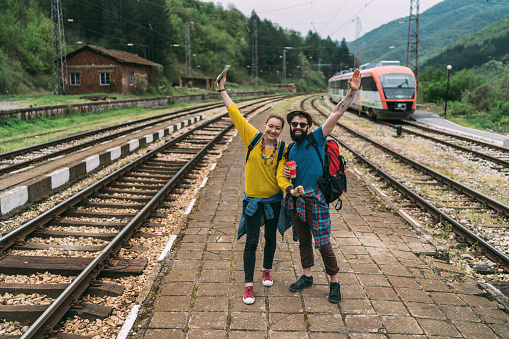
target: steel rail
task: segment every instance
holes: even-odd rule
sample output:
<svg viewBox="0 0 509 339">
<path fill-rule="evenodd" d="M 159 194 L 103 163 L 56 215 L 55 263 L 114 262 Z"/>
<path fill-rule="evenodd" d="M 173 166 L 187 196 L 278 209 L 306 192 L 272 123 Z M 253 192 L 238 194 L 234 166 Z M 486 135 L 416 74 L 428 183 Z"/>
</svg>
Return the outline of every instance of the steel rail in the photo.
<svg viewBox="0 0 509 339">
<path fill-rule="evenodd" d="M 486 142 L 472 138 L 444 131 L 434 128 L 426 126 L 421 125 L 414 122 L 409 121 L 405 121 L 405 124 L 411 125 L 413 127 L 421 129 L 426 131 L 451 137 L 465 141 L 477 144 L 481 146 L 491 148 L 502 152 L 509 153 L 509 149 L 502 146 L 497 145 Z"/>
<path fill-rule="evenodd" d="M 373 164 L 363 156 L 354 150 L 338 138 L 330 134 L 330 136 L 359 159 L 387 182 L 410 200 L 428 212 L 437 219 L 446 221 L 451 225 L 454 233 L 466 240 L 470 244 L 481 250 L 483 254 L 503 268 L 509 274 L 509 257 L 461 224 L 429 202 L 398 181 L 380 168 Z M 327 117 L 327 115 L 315 106 L 313 101 L 312 105 L 319 113 Z M 431 170 L 443 177 L 444 176 L 435 171 Z M 338 122 L 337 125 L 345 127 Z M 314 123 L 318 125 L 316 121 Z M 361 137 L 366 138 L 360 135 Z"/>
<path fill-rule="evenodd" d="M 120 250 L 125 240 L 130 238 L 132 235 L 157 207 L 179 181 L 205 153 L 210 148 L 224 136 L 234 125 L 232 122 L 210 141 L 183 167 L 170 180 L 124 228 L 119 233 L 64 291 L 32 325 L 21 337 L 22 339 L 37 338 L 43 338 L 48 333 L 48 329 L 52 329 L 65 314 L 72 305 L 73 301 L 79 297 L 88 287 L 90 282 L 94 280 L 112 257 L 111 254 L 116 253 Z M 226 117 L 229 113 L 225 113 L 199 126 L 168 142 L 151 151 L 133 162 L 137 164 L 150 158 L 174 144 L 176 139 L 181 140 L 194 132 Z M 87 196 L 98 190 L 96 184 L 84 190 L 89 194 L 84 195 L 79 193 L 77 194 L 81 196 Z M 125 173 L 124 169 L 135 167 L 126 165 L 102 180 L 119 176 L 112 176 L 118 172 Z M 69 199 L 54 208 L 58 207 L 73 199 Z"/>
<path fill-rule="evenodd" d="M 407 129 L 403 128 L 401 129 L 407 133 L 415 135 L 431 140 L 435 142 L 440 143 L 467 153 L 471 153 L 478 157 L 492 162 L 505 167 L 509 169 L 509 161 L 492 156 L 483 153 L 472 149 L 443 140 L 421 133 Z M 396 125 L 387 122 L 379 121 L 377 122 L 391 127 L 396 128 Z M 455 138 L 456 138 L 456 135 L 450 134 L 444 134 Z M 486 143 L 482 143 L 483 146 L 490 145 Z M 488 147 L 492 147 L 496 145 L 485 146 Z M 473 142 L 473 139 L 466 141 Z M 509 152 L 509 150 L 505 149 L 505 152 Z"/>
</svg>

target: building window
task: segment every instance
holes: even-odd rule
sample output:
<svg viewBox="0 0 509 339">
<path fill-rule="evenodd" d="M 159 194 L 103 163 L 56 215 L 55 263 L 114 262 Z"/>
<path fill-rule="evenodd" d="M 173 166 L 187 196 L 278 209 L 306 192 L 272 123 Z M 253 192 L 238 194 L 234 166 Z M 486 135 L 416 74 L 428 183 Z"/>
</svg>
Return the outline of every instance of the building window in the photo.
<svg viewBox="0 0 509 339">
<path fill-rule="evenodd" d="M 80 79 L 80 73 L 69 73 L 70 83 L 70 85 L 79 86 L 81 84 Z"/>
<path fill-rule="evenodd" d="M 106 85 L 110 85 L 110 73 L 108 72 L 100 72 L 100 84 L 101 86 Z"/>
<path fill-rule="evenodd" d="M 129 76 L 130 81 L 130 85 L 133 86 L 134 84 L 134 72 L 130 72 L 130 78 Z"/>
</svg>

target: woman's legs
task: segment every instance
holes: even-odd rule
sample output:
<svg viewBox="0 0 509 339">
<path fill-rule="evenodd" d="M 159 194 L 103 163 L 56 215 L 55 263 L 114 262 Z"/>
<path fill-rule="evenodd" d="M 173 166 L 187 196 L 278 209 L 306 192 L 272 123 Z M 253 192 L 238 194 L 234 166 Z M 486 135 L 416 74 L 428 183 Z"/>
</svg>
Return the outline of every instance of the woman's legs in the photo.
<svg viewBox="0 0 509 339">
<path fill-rule="evenodd" d="M 264 248 L 263 269 L 266 270 L 272 270 L 273 261 L 277 245 L 277 228 L 280 210 L 281 210 L 281 202 L 271 204 L 274 214 L 274 218 L 272 219 L 265 220 L 265 228 L 264 232 L 265 244 Z"/>
<path fill-rule="evenodd" d="M 256 251 L 258 243 L 259 238 L 260 226 L 261 219 L 263 211 L 263 206 L 259 206 L 259 207 L 255 213 L 252 217 L 245 215 L 246 223 L 246 240 L 243 259 L 244 259 L 244 266 L 245 280 L 246 286 L 252 286 L 253 282 L 254 269 L 255 265 L 256 257 Z"/>
</svg>

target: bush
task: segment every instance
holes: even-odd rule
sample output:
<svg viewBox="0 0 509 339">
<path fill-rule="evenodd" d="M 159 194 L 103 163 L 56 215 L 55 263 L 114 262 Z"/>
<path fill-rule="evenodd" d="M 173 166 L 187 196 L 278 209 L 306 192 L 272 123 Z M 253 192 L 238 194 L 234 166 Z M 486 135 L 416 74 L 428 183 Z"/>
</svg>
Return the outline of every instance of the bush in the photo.
<svg viewBox="0 0 509 339">
<path fill-rule="evenodd" d="M 475 107 L 476 110 L 480 111 L 489 109 L 490 106 L 496 97 L 493 87 L 489 84 L 484 84 L 471 91 L 467 91 L 464 96 L 467 102 Z"/>
<path fill-rule="evenodd" d="M 458 116 L 473 117 L 477 111 L 476 112 L 476 107 L 472 104 L 465 101 L 455 101 L 457 102 L 451 101 L 453 102 L 448 102 L 448 114 L 450 114 L 453 116 Z"/>
</svg>

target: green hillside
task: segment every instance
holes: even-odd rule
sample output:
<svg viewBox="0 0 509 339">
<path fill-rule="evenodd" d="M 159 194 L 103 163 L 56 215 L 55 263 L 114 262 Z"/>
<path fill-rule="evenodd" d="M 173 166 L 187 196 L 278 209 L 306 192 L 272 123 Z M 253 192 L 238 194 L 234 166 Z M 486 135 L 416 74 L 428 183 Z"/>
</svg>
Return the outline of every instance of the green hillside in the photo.
<svg viewBox="0 0 509 339">
<path fill-rule="evenodd" d="M 426 62 L 425 66 L 436 66 L 450 64 L 454 66 L 455 71 L 459 71 L 463 69 L 468 69 L 480 66 L 492 60 L 503 60 L 509 52 L 508 48 L 509 44 L 509 16 L 493 23 L 480 31 L 463 38 L 457 42 L 449 45 L 437 55 L 431 58 Z"/>
<path fill-rule="evenodd" d="M 443 48 L 469 35 L 479 31 L 489 25 L 509 15 L 509 1 L 503 0 L 484 1 L 476 0 L 445 0 L 420 14 L 420 32 L 419 57 L 421 65 L 441 53 Z M 399 60 L 405 64 L 408 39 L 408 17 L 395 20 L 363 35 L 357 42 L 359 46 L 361 63 L 382 60 Z M 353 42 L 348 45 L 353 50 Z"/>
</svg>

